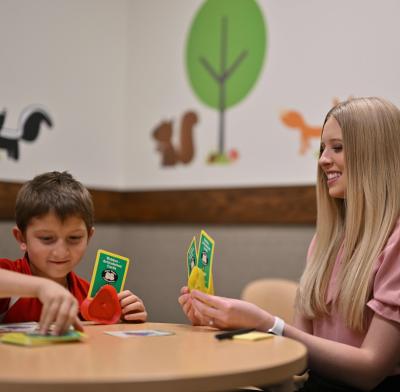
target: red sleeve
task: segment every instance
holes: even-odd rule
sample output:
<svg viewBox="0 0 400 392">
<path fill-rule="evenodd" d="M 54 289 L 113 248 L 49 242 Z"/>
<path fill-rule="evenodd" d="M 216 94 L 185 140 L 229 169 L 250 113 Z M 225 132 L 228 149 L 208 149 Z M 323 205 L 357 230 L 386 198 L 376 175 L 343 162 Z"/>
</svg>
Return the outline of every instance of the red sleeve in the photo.
<svg viewBox="0 0 400 392">
<path fill-rule="evenodd" d="M 0 258 L 0 268 L 29 275 L 31 275 L 31 271 L 29 265 L 29 264 L 25 258 L 14 261 L 8 259 Z M 9 308 L 10 298 L 0 298 L 0 315 L 5 314 Z M 3 322 L 7 321 L 4 318 Z"/>
</svg>

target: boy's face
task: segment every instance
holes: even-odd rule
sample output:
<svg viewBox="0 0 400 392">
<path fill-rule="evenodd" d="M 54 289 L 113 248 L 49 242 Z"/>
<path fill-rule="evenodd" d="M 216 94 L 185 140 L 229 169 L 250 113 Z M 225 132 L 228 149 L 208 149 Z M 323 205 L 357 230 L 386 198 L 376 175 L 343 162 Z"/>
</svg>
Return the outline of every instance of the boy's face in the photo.
<svg viewBox="0 0 400 392">
<path fill-rule="evenodd" d="M 89 234 L 84 221 L 78 216 L 71 216 L 62 221 L 53 213 L 51 212 L 43 216 L 31 219 L 24 234 L 17 228 L 14 228 L 13 232 L 23 251 L 28 253 L 31 266 L 32 274 L 37 276 L 46 277 L 64 285 L 66 284 L 66 275 L 71 272 L 80 261 L 84 254 L 89 240 L 93 233 L 93 227 Z"/>
</svg>

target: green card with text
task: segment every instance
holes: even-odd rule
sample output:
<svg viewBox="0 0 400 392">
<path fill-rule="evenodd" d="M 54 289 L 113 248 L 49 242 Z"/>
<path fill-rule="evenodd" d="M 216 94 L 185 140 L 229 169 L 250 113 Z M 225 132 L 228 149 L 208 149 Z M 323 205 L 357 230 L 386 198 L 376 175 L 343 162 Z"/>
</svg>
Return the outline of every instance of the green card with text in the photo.
<svg viewBox="0 0 400 392">
<path fill-rule="evenodd" d="M 196 240 L 194 236 L 187 251 L 187 265 L 188 279 L 193 269 L 197 264 L 197 257 Z"/>
<path fill-rule="evenodd" d="M 124 257 L 101 249 L 97 251 L 96 262 L 93 271 L 88 297 L 93 298 L 101 287 L 108 284 L 114 287 L 118 293 L 122 291 L 124 286 L 129 265 L 129 258 Z"/>
<path fill-rule="evenodd" d="M 197 261 L 197 265 L 199 269 L 203 270 L 205 277 L 205 286 L 208 290 L 212 282 L 212 265 L 214 253 L 214 240 L 202 229 L 200 237 L 198 253 Z"/>
</svg>

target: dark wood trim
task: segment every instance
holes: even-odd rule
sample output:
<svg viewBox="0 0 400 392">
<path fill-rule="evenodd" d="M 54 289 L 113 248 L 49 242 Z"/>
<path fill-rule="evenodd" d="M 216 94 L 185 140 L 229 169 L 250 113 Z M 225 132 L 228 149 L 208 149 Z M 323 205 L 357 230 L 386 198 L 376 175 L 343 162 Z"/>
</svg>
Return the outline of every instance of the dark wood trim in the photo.
<svg viewBox="0 0 400 392">
<path fill-rule="evenodd" d="M 95 206 L 96 216 L 96 222 L 143 223 L 177 223 L 210 224 L 314 224 L 316 217 L 316 199 L 314 186 L 288 186 L 286 187 L 264 187 L 217 189 L 144 191 L 115 191 L 91 189 Z M 6 182 L 0 182 L 0 220 L 14 220 L 14 205 L 16 196 L 21 184 Z"/>
</svg>

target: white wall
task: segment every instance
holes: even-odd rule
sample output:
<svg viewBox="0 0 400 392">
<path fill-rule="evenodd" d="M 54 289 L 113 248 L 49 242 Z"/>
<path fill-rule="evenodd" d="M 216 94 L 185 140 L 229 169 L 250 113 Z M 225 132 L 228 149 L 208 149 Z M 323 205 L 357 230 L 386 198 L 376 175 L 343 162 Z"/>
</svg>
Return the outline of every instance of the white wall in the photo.
<svg viewBox="0 0 400 392">
<path fill-rule="evenodd" d="M 299 132 L 284 126 L 278 118 L 282 109 L 297 109 L 310 125 L 320 125 L 334 97 L 344 99 L 351 95 L 380 95 L 400 104 L 398 71 L 400 67 L 400 26 L 398 19 L 400 4 L 397 0 L 339 0 L 328 3 L 317 0 L 284 0 L 276 1 L 258 0 L 267 24 L 268 36 L 267 58 L 258 83 L 245 100 L 227 112 L 227 147 L 239 149 L 240 159 L 230 166 L 206 165 L 205 159 L 208 152 L 216 147 L 217 113 L 197 100 L 187 81 L 184 57 L 186 38 L 195 14 L 203 2 L 199 0 L 0 0 L 0 35 L 2 39 L 0 70 L 0 106 L 9 109 L 5 126 L 15 128 L 20 111 L 29 104 L 40 103 L 46 106 L 54 119 L 54 129 L 42 129 L 37 141 L 31 144 L 21 141 L 21 157 L 19 161 L 8 160 L 4 150 L 0 150 L 0 180 L 26 180 L 38 173 L 53 169 L 68 170 L 87 185 L 107 188 L 144 189 L 295 184 L 314 183 L 318 140 L 314 139 L 310 150 L 304 155 L 299 155 Z M 165 169 L 160 166 L 160 159 L 151 136 L 152 129 L 163 119 L 179 120 L 183 112 L 191 108 L 199 114 L 200 122 L 195 126 L 196 156 L 191 165 Z"/>
<path fill-rule="evenodd" d="M 35 143 L 20 142 L 20 161 L 7 160 L 3 149 L 0 156 L 0 180 L 26 180 L 39 173 L 50 170 L 68 170 L 86 184 L 121 188 L 125 182 L 123 170 L 123 151 L 126 122 L 125 87 L 127 60 L 127 6 L 125 1 L 91 0 L 0 0 L 0 35 L 2 39 L 0 70 L 0 106 L 8 109 L 5 127 L 16 128 L 19 114 L 25 106 L 40 103 L 47 108 L 54 121 L 54 127 L 50 130 L 44 126 Z"/>
</svg>

